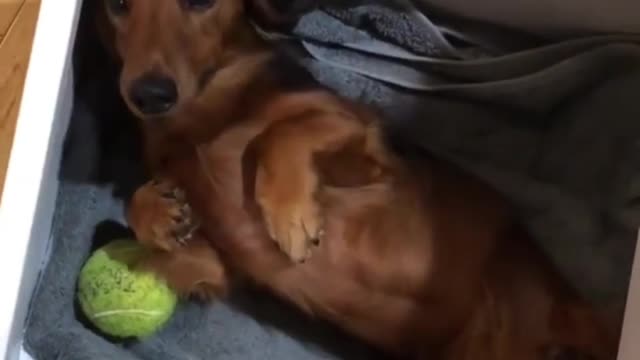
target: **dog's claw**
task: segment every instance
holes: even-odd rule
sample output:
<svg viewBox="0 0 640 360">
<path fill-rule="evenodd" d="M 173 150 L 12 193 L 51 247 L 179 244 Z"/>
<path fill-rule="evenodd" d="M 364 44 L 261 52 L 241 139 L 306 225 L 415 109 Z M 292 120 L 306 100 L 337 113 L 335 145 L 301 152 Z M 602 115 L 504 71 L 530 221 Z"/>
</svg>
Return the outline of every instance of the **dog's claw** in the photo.
<svg viewBox="0 0 640 360">
<path fill-rule="evenodd" d="M 178 188 L 174 188 L 172 193 L 175 199 L 177 199 L 181 201 L 184 201 L 186 198 L 186 194 L 183 189 Z M 188 204 L 184 204 L 184 207 L 188 207 Z"/>
<path fill-rule="evenodd" d="M 281 250 L 285 252 L 293 262 L 300 263 L 307 261 L 312 254 L 311 249 L 319 246 L 322 239 L 321 232 L 323 224 L 322 216 L 318 208 L 316 203 L 312 200 L 294 206 L 282 208 L 276 208 L 271 205 L 274 203 L 263 198 L 261 204 L 265 217 L 265 222 L 267 229 L 273 240 L 277 242 Z"/>
<path fill-rule="evenodd" d="M 192 210 L 190 206 L 187 204 L 186 204 L 179 209 L 180 215 L 186 218 L 190 218 L 192 214 Z"/>
<path fill-rule="evenodd" d="M 145 226 L 148 226 L 151 230 L 149 234 L 138 231 L 137 236 L 144 239 L 143 241 L 165 250 L 169 251 L 176 246 L 184 246 L 188 240 L 192 237 L 195 230 L 194 222 L 192 218 L 192 209 L 186 202 L 186 194 L 184 190 L 178 188 L 170 181 L 159 179 L 152 179 L 140 192 L 140 194 L 146 194 L 153 202 L 152 206 L 154 213 L 158 215 L 150 221 L 145 221 Z"/>
<path fill-rule="evenodd" d="M 163 192 L 162 194 L 161 192 L 161 197 L 168 200 L 175 200 L 176 198 L 173 192 Z"/>
</svg>

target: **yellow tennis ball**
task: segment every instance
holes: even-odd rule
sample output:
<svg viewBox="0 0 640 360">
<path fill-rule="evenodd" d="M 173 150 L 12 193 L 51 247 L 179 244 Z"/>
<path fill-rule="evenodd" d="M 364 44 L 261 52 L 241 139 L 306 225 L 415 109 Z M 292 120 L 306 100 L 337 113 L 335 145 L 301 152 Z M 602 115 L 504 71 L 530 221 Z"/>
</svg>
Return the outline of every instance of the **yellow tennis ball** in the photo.
<svg viewBox="0 0 640 360">
<path fill-rule="evenodd" d="M 94 252 L 84 265 L 80 273 L 78 283 L 78 301 L 83 312 L 92 323 L 105 334 L 120 338 L 131 337 L 145 337 L 154 333 L 164 325 L 174 312 L 177 302 L 176 294 L 162 281 L 150 273 L 135 271 L 130 268 L 144 256 L 145 250 L 134 240 L 121 239 L 110 243 Z"/>
</svg>

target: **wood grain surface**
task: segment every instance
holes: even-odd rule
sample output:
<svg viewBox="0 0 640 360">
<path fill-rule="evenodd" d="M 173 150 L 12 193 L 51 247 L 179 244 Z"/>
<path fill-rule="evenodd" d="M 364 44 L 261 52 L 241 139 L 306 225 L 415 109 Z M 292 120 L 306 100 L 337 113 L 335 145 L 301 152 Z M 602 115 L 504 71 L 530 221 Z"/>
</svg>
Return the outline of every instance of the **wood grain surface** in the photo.
<svg viewBox="0 0 640 360">
<path fill-rule="evenodd" d="M 40 4 L 40 0 L 0 0 L 0 189 L 2 189 L 6 173 L 6 169 L 13 140 L 14 133 L 30 52 Z"/>
</svg>

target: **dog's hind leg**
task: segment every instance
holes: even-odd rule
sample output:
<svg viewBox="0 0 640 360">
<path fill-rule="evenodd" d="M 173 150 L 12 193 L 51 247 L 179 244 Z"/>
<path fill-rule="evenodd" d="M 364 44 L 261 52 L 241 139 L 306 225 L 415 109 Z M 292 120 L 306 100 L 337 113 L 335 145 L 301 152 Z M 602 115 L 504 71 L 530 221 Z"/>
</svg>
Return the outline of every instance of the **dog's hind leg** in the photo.
<svg viewBox="0 0 640 360">
<path fill-rule="evenodd" d="M 184 298 L 195 298 L 201 300 L 210 300 L 221 297 L 227 292 L 228 282 L 228 273 L 217 252 L 205 238 L 196 233 L 185 245 L 170 252 L 160 250 L 152 251 L 137 265 L 140 270 L 152 272 L 164 280 L 180 296 Z"/>
</svg>

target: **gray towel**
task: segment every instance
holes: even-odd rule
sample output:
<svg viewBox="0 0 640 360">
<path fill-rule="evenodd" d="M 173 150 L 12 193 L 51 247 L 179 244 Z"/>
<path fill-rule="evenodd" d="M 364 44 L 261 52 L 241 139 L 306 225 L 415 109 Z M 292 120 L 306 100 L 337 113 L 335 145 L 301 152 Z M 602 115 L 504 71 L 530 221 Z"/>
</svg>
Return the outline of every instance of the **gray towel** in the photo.
<svg viewBox="0 0 640 360">
<path fill-rule="evenodd" d="M 290 34 L 263 33 L 288 50 L 322 82 L 345 96 L 377 106 L 385 116 L 385 125 L 395 141 L 408 148 L 431 151 L 458 163 L 497 187 L 519 206 L 522 220 L 563 273 L 586 297 L 603 304 L 624 304 L 635 242 L 635 233 L 640 223 L 640 120 L 640 50 L 634 36 L 604 36 L 539 46 L 536 39 L 487 27 L 468 27 L 462 22 L 439 23 L 427 14 L 417 13 L 407 1 L 391 6 L 381 0 L 346 8 L 317 10 L 305 16 Z M 83 123 L 103 118 L 113 126 L 114 115 L 101 116 L 101 101 L 88 100 L 82 92 L 77 96 L 72 128 L 68 136 L 50 257 L 35 293 L 27 323 L 26 348 L 37 360 L 58 359 L 70 360 L 131 359 L 167 360 L 182 359 L 373 359 L 371 351 L 326 325 L 310 320 L 263 294 L 249 292 L 237 294 L 227 301 L 211 305 L 184 303 L 166 328 L 146 341 L 116 343 L 93 333 L 73 306 L 77 272 L 92 248 L 122 232 L 122 204 L 120 189 L 131 192 L 132 175 L 141 167 L 131 156 L 135 148 L 126 141 L 90 152 L 85 139 L 103 137 L 105 132 L 129 137 L 124 128 L 106 131 L 103 125 L 87 126 Z M 92 181 L 95 174 L 106 174 L 107 183 Z"/>
</svg>

